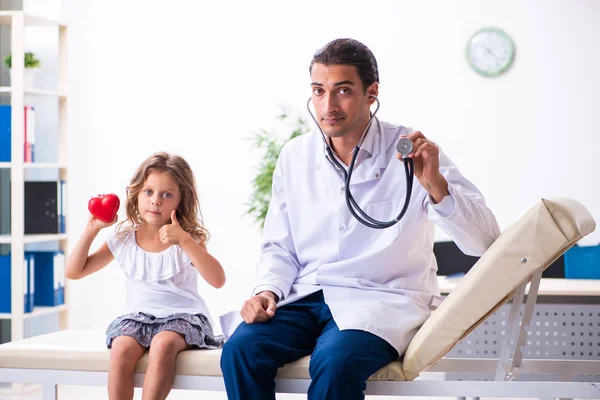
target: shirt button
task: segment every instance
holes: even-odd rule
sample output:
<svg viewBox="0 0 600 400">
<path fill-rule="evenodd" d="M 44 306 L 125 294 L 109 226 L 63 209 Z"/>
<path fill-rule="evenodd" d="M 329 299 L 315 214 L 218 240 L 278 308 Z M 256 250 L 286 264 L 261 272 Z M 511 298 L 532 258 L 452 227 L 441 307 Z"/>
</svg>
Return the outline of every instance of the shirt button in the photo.
<svg viewBox="0 0 600 400">
<path fill-rule="evenodd" d="M 344 231 L 345 230 L 345 226 L 343 225 L 342 224 L 339 228 L 340 231 Z"/>
<path fill-rule="evenodd" d="M 375 176 L 375 178 L 379 178 L 380 177 L 380 173 L 376 173 Z"/>
<path fill-rule="evenodd" d="M 345 190 L 345 186 L 342 186 L 340 190 L 342 192 L 346 191 Z"/>
</svg>

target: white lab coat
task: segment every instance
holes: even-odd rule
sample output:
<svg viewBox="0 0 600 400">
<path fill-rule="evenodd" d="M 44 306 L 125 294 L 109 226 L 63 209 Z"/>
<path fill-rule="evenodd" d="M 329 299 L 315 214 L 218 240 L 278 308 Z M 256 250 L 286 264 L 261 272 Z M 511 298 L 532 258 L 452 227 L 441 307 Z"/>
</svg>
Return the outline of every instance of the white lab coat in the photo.
<svg viewBox="0 0 600 400">
<path fill-rule="evenodd" d="M 340 172 L 328 158 L 320 133 L 316 131 L 305 134 L 287 143 L 281 152 L 273 178 L 273 192 L 264 230 L 264 238 L 258 270 L 258 285 L 254 291 L 271 290 L 280 296 L 279 307 L 322 289 L 335 321 L 340 329 L 356 329 L 370 332 L 388 341 L 402 355 L 413 336 L 430 314 L 430 308 L 439 296 L 436 275 L 437 265 L 433 250 L 435 224 L 441 227 L 466 254 L 479 256 L 490 246 L 500 233 L 495 217 L 485 204 L 484 198 L 474 185 L 464 178 L 447 156 L 440 154 L 440 170 L 448 182 L 450 195 L 434 206 L 428 194 L 415 177 L 410 205 L 403 219 L 392 227 L 385 229 L 368 228 L 357 221 L 348 210 L 344 194 L 344 183 Z M 396 158 L 395 143 L 399 135 L 408 133 L 406 128 L 375 120 L 365 138 L 351 181 L 351 191 L 356 201 L 369 216 L 382 221 L 392 220 L 400 211 L 404 203 L 406 189 L 404 164 Z M 224 333 L 228 337 L 240 322 L 239 310 L 221 318 Z"/>
</svg>

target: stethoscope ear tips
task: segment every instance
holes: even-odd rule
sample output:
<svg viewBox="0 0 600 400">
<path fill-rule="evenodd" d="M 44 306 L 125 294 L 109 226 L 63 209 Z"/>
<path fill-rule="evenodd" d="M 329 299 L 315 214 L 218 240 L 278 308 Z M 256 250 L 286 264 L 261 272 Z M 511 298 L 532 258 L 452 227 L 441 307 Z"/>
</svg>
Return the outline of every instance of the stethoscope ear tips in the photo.
<svg viewBox="0 0 600 400">
<path fill-rule="evenodd" d="M 405 157 L 412 153 L 414 146 L 412 141 L 407 137 L 402 137 L 397 140 L 396 145 L 396 149 L 398 153 Z"/>
</svg>

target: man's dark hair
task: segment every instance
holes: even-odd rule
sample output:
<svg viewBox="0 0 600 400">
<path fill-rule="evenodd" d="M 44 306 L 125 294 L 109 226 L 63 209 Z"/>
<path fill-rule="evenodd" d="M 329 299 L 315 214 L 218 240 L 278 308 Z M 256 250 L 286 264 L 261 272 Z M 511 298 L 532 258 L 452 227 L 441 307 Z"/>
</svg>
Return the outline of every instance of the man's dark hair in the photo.
<svg viewBox="0 0 600 400">
<path fill-rule="evenodd" d="M 377 63 L 373 54 L 369 48 L 362 43 L 354 39 L 346 38 L 342 38 L 333 40 L 317 51 L 314 55 L 309 68 L 309 73 L 312 73 L 312 66 L 316 63 L 327 65 L 334 65 L 338 64 L 345 65 L 352 65 L 356 67 L 357 71 L 365 90 L 374 82 L 379 82 L 379 76 Z"/>
</svg>

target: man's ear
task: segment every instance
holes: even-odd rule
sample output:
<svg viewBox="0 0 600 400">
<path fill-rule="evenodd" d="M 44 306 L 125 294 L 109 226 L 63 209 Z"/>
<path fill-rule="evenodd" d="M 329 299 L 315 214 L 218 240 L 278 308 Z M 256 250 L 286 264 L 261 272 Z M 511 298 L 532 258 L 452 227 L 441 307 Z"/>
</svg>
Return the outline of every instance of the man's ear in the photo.
<svg viewBox="0 0 600 400">
<path fill-rule="evenodd" d="M 368 102 L 369 104 L 373 104 L 375 102 L 375 98 L 373 96 L 377 97 L 378 95 L 378 86 L 379 86 L 378 82 L 374 82 L 368 87 L 367 92 L 369 96 Z"/>
</svg>

